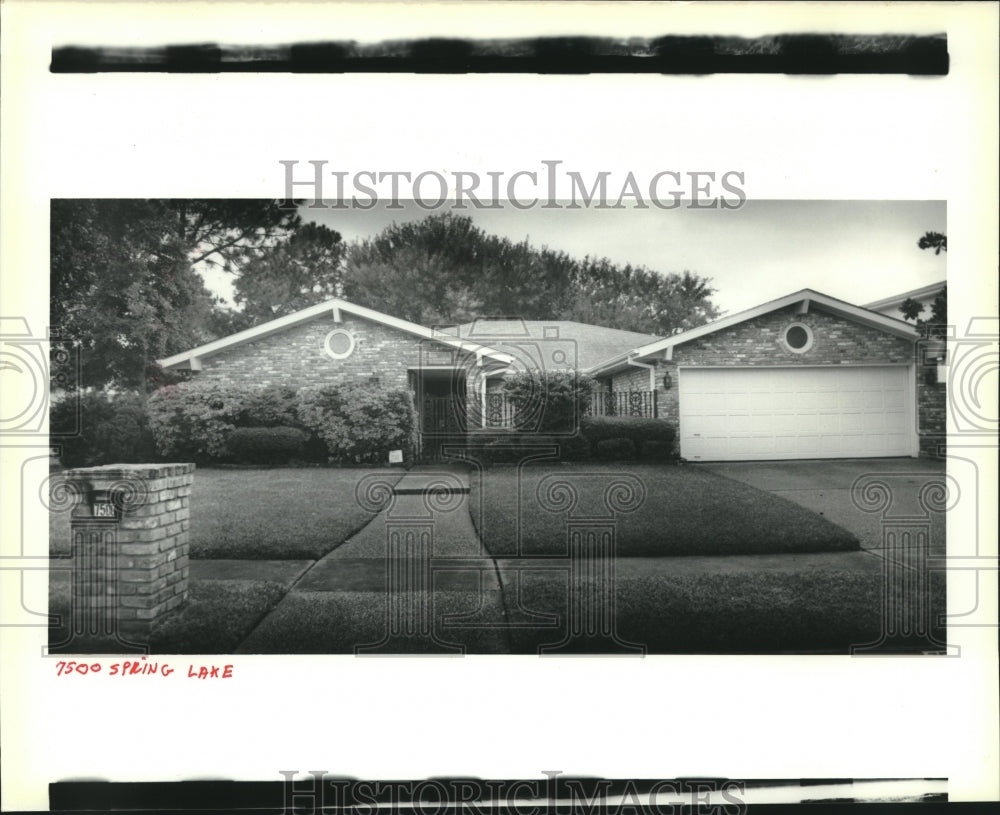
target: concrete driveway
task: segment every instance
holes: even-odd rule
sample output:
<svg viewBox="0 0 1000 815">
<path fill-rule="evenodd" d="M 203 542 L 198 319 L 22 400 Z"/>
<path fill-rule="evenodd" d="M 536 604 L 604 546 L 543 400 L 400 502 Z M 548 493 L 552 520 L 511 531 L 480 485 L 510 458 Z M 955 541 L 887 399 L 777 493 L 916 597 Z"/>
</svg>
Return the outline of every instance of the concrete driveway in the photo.
<svg viewBox="0 0 1000 815">
<path fill-rule="evenodd" d="M 926 458 L 889 458 L 884 459 L 853 459 L 707 463 L 694 465 L 772 493 L 813 511 L 856 535 L 864 549 L 871 551 L 881 549 L 883 522 L 903 518 L 927 518 L 930 525 L 930 552 L 944 555 L 946 528 L 944 512 L 928 511 L 926 506 L 933 503 L 935 486 L 945 487 L 946 461 Z M 863 483 L 884 485 L 885 493 L 877 486 L 868 494 L 872 502 L 866 510 L 852 495 L 852 488 L 859 479 L 865 479 Z M 889 499 L 884 508 L 879 500 L 883 494 Z"/>
</svg>

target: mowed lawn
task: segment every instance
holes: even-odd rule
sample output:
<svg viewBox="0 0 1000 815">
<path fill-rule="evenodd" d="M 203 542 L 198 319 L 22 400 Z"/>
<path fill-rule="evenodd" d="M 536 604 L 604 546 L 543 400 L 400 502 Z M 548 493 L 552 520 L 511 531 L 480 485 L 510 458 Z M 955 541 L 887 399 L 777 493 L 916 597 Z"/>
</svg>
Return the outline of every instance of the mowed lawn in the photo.
<svg viewBox="0 0 1000 815">
<path fill-rule="evenodd" d="M 904 597 L 886 587 L 879 558 L 865 552 L 788 556 L 766 555 L 725 558 L 634 558 L 617 561 L 615 581 L 616 596 L 610 626 L 619 641 L 632 644 L 651 654 L 761 654 L 806 653 L 848 654 L 856 647 L 879 642 L 884 626 L 883 595 L 893 606 L 890 616 L 907 619 L 915 607 L 916 595 Z M 564 622 L 557 630 L 523 627 L 511 631 L 511 648 L 516 653 L 537 653 L 557 643 L 581 608 L 592 607 L 590 622 L 599 618 L 597 597 L 606 597 L 604 589 L 586 581 L 572 581 L 565 572 L 534 570 L 517 575 L 501 561 L 501 574 L 510 611 L 525 619 L 530 614 L 555 614 Z M 948 639 L 940 617 L 947 611 L 944 573 L 933 572 L 920 600 L 926 610 L 925 625 L 938 644 Z M 563 646 L 570 653 L 614 653 L 620 651 L 613 638 L 570 641 Z M 940 650 L 916 635 L 884 644 L 894 649 L 915 652 Z"/>
<path fill-rule="evenodd" d="M 684 555 L 723 555 L 819 552 L 857 550 L 860 544 L 853 535 L 820 516 L 786 500 L 693 466 L 651 465 L 566 465 L 558 468 L 542 463 L 519 469 L 515 465 L 494 467 L 484 472 L 481 483 L 474 473 L 471 479 L 470 510 L 486 549 L 495 557 L 522 555 L 565 555 L 568 517 L 613 517 L 604 496 L 618 476 L 638 478 L 646 496 L 633 512 L 614 512 L 618 557 L 650 557 Z M 567 482 L 575 494 L 575 509 L 552 512 L 568 494 L 555 481 Z"/>
<path fill-rule="evenodd" d="M 188 601 L 175 613 L 167 616 L 153 627 L 148 644 L 153 654 L 231 654 L 254 628 L 287 593 L 288 584 L 274 581 L 195 581 L 191 585 Z M 68 581 L 50 581 L 49 614 L 57 616 L 58 622 L 49 628 L 50 649 L 57 654 L 65 649 L 67 653 L 78 651 L 81 645 L 70 638 L 71 622 L 71 601 Z M 114 644 L 102 644 L 100 650 L 116 651 Z"/>
<path fill-rule="evenodd" d="M 497 559 L 509 621 L 522 624 L 511 630 L 511 651 L 524 654 L 547 652 L 572 628 L 592 628 L 610 612 L 615 638 L 574 638 L 554 650 L 575 653 L 615 653 L 629 643 L 650 654 L 714 653 L 719 654 L 850 653 L 852 648 L 879 641 L 885 624 L 883 563 L 876 555 L 864 552 L 852 534 L 815 513 L 779 497 L 697 467 L 662 465 L 565 465 L 538 464 L 519 470 L 513 466 L 495 467 L 471 479 L 470 512 L 488 551 Z M 638 478 L 646 497 L 632 512 L 615 511 L 617 555 L 614 565 L 614 606 L 608 611 L 608 583 L 594 582 L 595 569 L 571 570 L 564 561 L 569 518 L 613 516 L 604 496 L 611 483 Z M 938 618 L 946 610 L 944 577 L 932 575 L 923 598 L 931 635 L 940 643 L 946 636 Z M 888 601 L 904 616 L 918 598 L 894 596 L 890 589 Z M 922 637 L 890 646 L 917 652 L 929 647 Z M 531 624 L 547 616 L 561 621 L 554 629 Z"/>
<path fill-rule="evenodd" d="M 272 560 L 291 559 L 318 559 L 350 537 L 372 519 L 373 513 L 363 508 L 355 497 L 356 484 L 367 475 L 381 474 L 394 483 L 404 474 L 401 470 L 313 468 L 234 469 L 198 468 L 195 473 L 191 499 L 191 558 Z M 69 520 L 65 513 L 54 514 L 50 524 L 50 550 L 54 556 L 68 556 L 70 552 Z"/>
<path fill-rule="evenodd" d="M 522 469 L 504 465 L 470 476 L 469 512 L 487 550 L 496 560 L 500 589 L 495 610 L 504 631 L 484 632 L 499 639 L 485 651 L 533 654 L 560 641 L 585 613 L 597 619 L 609 596 L 597 570 L 573 571 L 565 558 L 567 519 L 612 517 L 605 498 L 608 485 L 637 477 L 646 497 L 633 512 L 615 511 L 617 547 L 613 628 L 619 639 L 640 645 L 648 653 L 841 653 L 878 639 L 883 627 L 883 562 L 874 554 L 861 551 L 854 536 L 819 515 L 776 496 L 694 466 L 572 464 L 543 463 Z M 260 564 L 247 563 L 225 579 L 193 579 L 188 606 L 155 627 L 152 645 L 158 653 L 231 653 L 238 649 L 256 653 L 265 634 L 269 652 L 347 652 L 373 636 L 356 626 L 384 608 L 362 592 L 300 593 L 280 617 L 269 616 L 296 581 L 298 559 L 304 568 L 352 536 L 373 518 L 354 497 L 360 479 L 377 472 L 394 481 L 404 474 L 399 470 L 304 469 L 201 469 L 196 472 L 191 506 L 192 558 L 285 561 L 280 580 Z M 935 639 L 946 636 L 936 617 L 946 611 L 944 577 L 932 574 L 924 602 Z M 293 634 L 303 618 L 321 620 L 320 630 L 336 628 L 337 642 Z M 69 614 L 69 583 L 50 584 L 51 612 Z M 571 642 L 567 650 L 580 654 L 616 651 L 605 641 Z M 69 530 L 52 525 L 52 550 L 69 554 Z M 916 598 L 892 596 L 889 602 L 906 611 Z M 517 556 L 548 556 L 527 564 Z M 923 650 L 927 643 L 914 639 L 912 649 Z M 53 643 L 67 633 L 55 628 Z M 446 642 L 453 637 L 444 629 L 438 632 Z"/>
</svg>

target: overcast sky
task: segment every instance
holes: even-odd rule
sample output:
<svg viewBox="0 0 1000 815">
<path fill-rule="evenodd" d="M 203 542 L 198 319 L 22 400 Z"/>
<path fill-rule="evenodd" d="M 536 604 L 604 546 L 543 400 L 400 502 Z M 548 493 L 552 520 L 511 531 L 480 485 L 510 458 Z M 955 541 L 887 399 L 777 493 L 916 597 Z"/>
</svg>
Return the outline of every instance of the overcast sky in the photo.
<svg viewBox="0 0 1000 815">
<path fill-rule="evenodd" d="M 580 258 L 588 254 L 669 273 L 687 270 L 712 279 L 717 292 L 714 301 L 725 312 L 733 313 L 804 288 L 810 288 L 849 302 L 862 304 L 946 279 L 946 256 L 918 249 L 916 240 L 927 231 L 947 232 L 945 203 L 941 201 L 749 201 L 739 210 L 703 209 L 601 209 L 460 210 L 485 231 L 519 241 L 527 237 L 532 245 L 559 250 Z M 342 210 L 302 209 L 302 215 L 339 231 L 347 242 L 373 235 L 394 221 L 418 220 L 445 209 L 426 211 L 411 201 L 400 201 L 404 209 Z"/>
</svg>

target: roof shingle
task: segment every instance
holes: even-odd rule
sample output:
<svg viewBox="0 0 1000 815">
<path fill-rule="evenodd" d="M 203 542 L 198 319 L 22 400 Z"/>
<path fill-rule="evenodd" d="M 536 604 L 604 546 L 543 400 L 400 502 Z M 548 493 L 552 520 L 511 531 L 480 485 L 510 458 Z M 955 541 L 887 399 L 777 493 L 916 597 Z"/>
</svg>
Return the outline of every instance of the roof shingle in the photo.
<svg viewBox="0 0 1000 815">
<path fill-rule="evenodd" d="M 576 344 L 577 367 L 582 370 L 661 338 L 657 335 L 597 326 L 573 321 L 557 320 L 479 319 L 456 327 L 457 337 L 468 341 L 502 348 L 504 341 L 555 339 L 556 335 L 560 341 L 571 341 Z"/>
</svg>

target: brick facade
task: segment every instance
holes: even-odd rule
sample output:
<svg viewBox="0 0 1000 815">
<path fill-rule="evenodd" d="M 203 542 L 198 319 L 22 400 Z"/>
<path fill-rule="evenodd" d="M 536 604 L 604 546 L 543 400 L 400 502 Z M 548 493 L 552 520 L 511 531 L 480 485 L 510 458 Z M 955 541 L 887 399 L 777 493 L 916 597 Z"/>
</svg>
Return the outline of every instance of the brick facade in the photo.
<svg viewBox="0 0 1000 815">
<path fill-rule="evenodd" d="M 919 422 L 919 441 L 921 455 L 944 456 L 946 447 L 946 427 L 947 389 L 945 384 L 936 382 L 936 368 L 918 368 L 917 379 L 917 399 Z"/>
<path fill-rule="evenodd" d="M 655 377 L 658 417 L 678 425 L 679 419 L 678 366 L 804 366 L 856 364 L 905 364 L 914 362 L 914 344 L 910 341 L 823 311 L 814 306 L 807 314 L 796 314 L 796 306 L 788 306 L 674 347 L 672 361 L 657 360 Z M 926 432 L 928 449 L 933 445 L 943 426 L 944 386 L 924 385 L 918 370 L 917 401 L 922 443 Z M 648 390 L 648 371 L 635 367 L 604 378 L 613 391 Z M 792 352 L 783 343 L 785 328 L 793 322 L 808 326 L 813 336 L 812 346 L 803 353 Z M 672 380 L 671 388 L 663 388 L 663 375 L 670 372 Z"/>
<path fill-rule="evenodd" d="M 202 362 L 203 370 L 195 376 L 230 384 L 317 386 L 378 379 L 381 385 L 390 388 L 405 388 L 410 385 L 408 370 L 423 365 L 454 365 L 470 363 L 468 356 L 449 347 L 381 324 L 344 313 L 342 322 L 336 324 L 331 313 L 254 341 L 235 346 L 205 358 Z M 325 351 L 326 336 L 339 327 L 348 331 L 354 336 L 354 350 L 344 359 L 333 359 Z"/>
<path fill-rule="evenodd" d="M 650 371 L 644 367 L 635 366 L 631 368 L 614 375 L 611 382 L 611 392 L 647 391 L 650 390 Z M 662 373 L 659 378 L 662 379 Z"/>
<path fill-rule="evenodd" d="M 468 355 L 441 344 L 345 312 L 341 324 L 334 321 L 332 313 L 204 358 L 198 377 L 229 383 L 306 386 L 363 381 L 375 378 L 384 386 L 394 388 L 414 387 L 411 371 L 427 365 L 458 365 L 474 371 L 474 362 Z M 658 417 L 677 424 L 679 420 L 679 366 L 834 366 L 848 364 L 912 364 L 915 344 L 908 340 L 827 312 L 814 303 L 807 314 L 798 314 L 795 304 L 757 317 L 675 347 L 672 361 L 655 360 L 654 382 Z M 945 386 L 925 383 L 918 368 L 916 401 L 922 452 L 933 451 L 944 434 Z M 619 392 L 650 390 L 650 370 L 636 365 L 599 380 L 598 389 Z M 354 351 L 345 359 L 333 359 L 323 350 L 328 333 L 339 328 L 348 330 L 354 338 Z M 803 353 L 797 353 L 784 346 L 784 331 L 791 322 L 806 325 L 812 332 L 812 345 Z M 486 389 L 492 394 L 502 387 L 501 379 L 489 378 Z M 478 375 L 468 381 L 473 393 L 478 393 Z M 663 387 L 664 373 L 671 373 L 671 387 Z"/>
<path fill-rule="evenodd" d="M 65 471 L 63 477 L 77 498 L 70 517 L 73 540 L 73 608 L 90 620 L 86 626 L 74 619 L 75 630 L 119 634 L 132 641 L 146 642 L 153 623 L 183 604 L 188 594 L 189 570 L 189 504 L 194 472 L 194 464 L 116 464 Z M 114 516 L 97 514 L 90 501 L 97 494 L 104 509 L 118 508 Z"/>
</svg>

